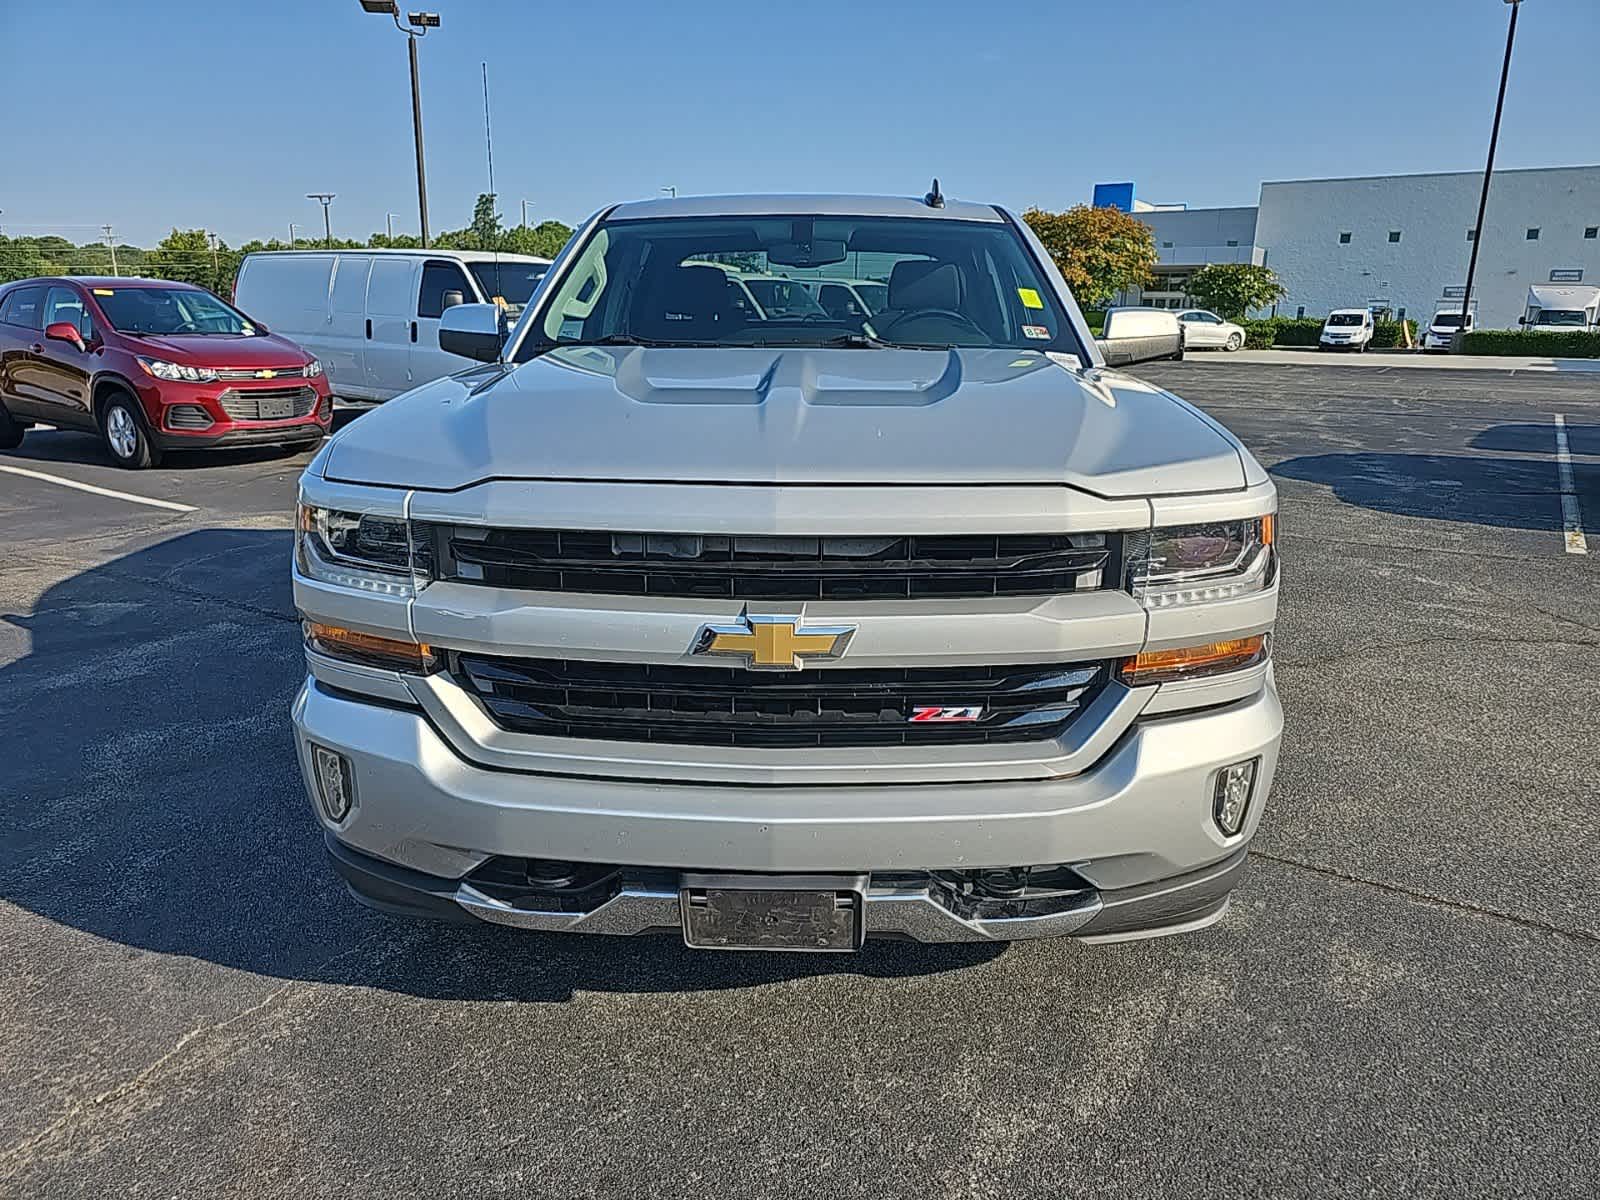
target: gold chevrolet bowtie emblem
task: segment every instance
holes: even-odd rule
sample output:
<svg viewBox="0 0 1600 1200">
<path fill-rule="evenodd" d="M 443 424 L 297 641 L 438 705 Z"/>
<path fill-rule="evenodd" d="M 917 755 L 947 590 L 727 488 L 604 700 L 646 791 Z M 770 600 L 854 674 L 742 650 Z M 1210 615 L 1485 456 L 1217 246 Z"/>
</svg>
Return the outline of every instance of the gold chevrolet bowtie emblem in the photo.
<svg viewBox="0 0 1600 1200">
<path fill-rule="evenodd" d="M 275 378 L 277 371 L 270 369 L 264 369 L 256 372 L 255 377 L 259 379 L 268 380 Z"/>
<path fill-rule="evenodd" d="M 842 625 L 803 626 L 801 618 L 741 615 L 735 623 L 703 625 L 692 650 L 693 654 L 738 657 L 751 669 L 780 670 L 800 670 L 806 665 L 803 659 L 835 659 L 843 655 L 857 627 Z"/>
</svg>

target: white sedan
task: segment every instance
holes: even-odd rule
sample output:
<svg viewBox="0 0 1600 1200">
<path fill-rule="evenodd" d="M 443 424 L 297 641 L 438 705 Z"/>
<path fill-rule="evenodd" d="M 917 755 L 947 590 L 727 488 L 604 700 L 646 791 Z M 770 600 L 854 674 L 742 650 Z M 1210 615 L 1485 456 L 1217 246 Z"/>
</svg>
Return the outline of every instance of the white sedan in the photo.
<svg viewBox="0 0 1600 1200">
<path fill-rule="evenodd" d="M 1204 348 L 1220 348 L 1230 351 L 1237 351 L 1244 345 L 1246 334 L 1240 325 L 1230 322 L 1207 310 L 1183 310 L 1177 314 L 1185 329 L 1185 345 L 1187 349 Z"/>
</svg>

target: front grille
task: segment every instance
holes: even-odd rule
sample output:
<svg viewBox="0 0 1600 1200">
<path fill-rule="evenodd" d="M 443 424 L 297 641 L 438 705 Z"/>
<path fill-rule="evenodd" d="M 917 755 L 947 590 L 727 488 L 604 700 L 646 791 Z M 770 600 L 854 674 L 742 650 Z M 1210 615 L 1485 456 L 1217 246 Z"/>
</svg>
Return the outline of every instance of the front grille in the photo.
<svg viewBox="0 0 1600 1200">
<path fill-rule="evenodd" d="M 223 381 L 254 380 L 260 378 L 261 368 L 238 368 L 234 369 L 219 369 L 216 373 L 218 379 Z M 287 379 L 297 379 L 303 377 L 304 367 L 295 366 L 293 367 L 270 368 L 274 378 Z"/>
<path fill-rule="evenodd" d="M 1051 595 L 1115 586 L 1119 536 L 1102 534 L 1027 534 L 854 537 L 787 537 L 629 533 L 433 526 L 430 535 L 441 578 L 519 589 L 620 595 L 767 600 L 897 599 Z"/>
<path fill-rule="evenodd" d="M 264 420 L 304 418 L 312 412 L 317 400 L 317 395 L 313 387 L 297 387 L 271 388 L 229 389 L 219 394 L 218 403 L 231 420 Z"/>
<path fill-rule="evenodd" d="M 778 675 L 733 668 L 523 659 L 452 653 L 450 670 L 500 728 L 528 734 L 641 742 L 783 748 L 979 744 L 1044 740 L 1059 736 L 1110 676 L 1107 662 L 984 667 L 812 669 Z M 979 719 L 960 723 L 912 722 L 917 709 L 980 709 Z"/>
</svg>

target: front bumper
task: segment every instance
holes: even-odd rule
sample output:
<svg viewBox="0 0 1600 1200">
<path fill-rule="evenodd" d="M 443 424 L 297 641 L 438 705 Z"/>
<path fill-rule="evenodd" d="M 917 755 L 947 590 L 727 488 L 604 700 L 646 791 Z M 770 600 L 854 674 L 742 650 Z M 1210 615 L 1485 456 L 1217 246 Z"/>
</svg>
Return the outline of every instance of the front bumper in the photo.
<svg viewBox="0 0 1600 1200">
<path fill-rule="evenodd" d="M 1067 777 L 908 784 L 757 786 L 533 773 L 483 767 L 462 758 L 422 712 L 341 693 L 309 679 L 292 707 L 302 771 L 340 872 L 359 896 L 388 910 L 475 918 L 527 928 L 626 933 L 676 924 L 678 873 L 701 871 L 792 874 L 855 872 L 873 877 L 866 908 L 868 934 L 896 934 L 928 941 L 1007 939 L 1061 934 L 1089 937 L 1141 936 L 1195 927 L 1220 917 L 1270 789 L 1283 721 L 1270 671 L 1254 695 L 1212 709 L 1140 719 L 1087 769 Z M 1089 886 L 1085 894 L 1048 915 L 997 918 L 953 912 L 923 887 L 888 878 L 895 873 L 1011 867 L 1070 863 Z M 625 865 L 633 875 L 618 896 L 591 911 L 550 913 L 496 901 L 465 878 L 496 856 Z M 1244 830 L 1227 838 L 1211 818 L 1211 797 L 1219 768 L 1253 756 L 1262 761 Z M 311 743 L 343 753 L 354 771 L 355 805 L 342 822 L 330 822 L 314 801 Z"/>
</svg>

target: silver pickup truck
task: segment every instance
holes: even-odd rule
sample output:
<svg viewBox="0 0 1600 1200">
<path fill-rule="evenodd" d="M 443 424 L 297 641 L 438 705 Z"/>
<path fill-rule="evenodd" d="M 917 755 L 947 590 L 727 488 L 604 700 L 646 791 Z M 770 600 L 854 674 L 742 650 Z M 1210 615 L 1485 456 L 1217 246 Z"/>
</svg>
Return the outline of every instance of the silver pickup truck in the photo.
<svg viewBox="0 0 1600 1200">
<path fill-rule="evenodd" d="M 333 866 L 359 900 L 391 912 L 586 934 L 676 930 L 691 947 L 850 951 L 876 935 L 939 943 L 1071 935 L 1095 942 L 1200 929 L 1224 914 L 1272 782 L 1282 723 L 1270 656 L 1278 593 L 1275 486 L 1250 454 L 1219 424 L 1163 389 L 1108 370 L 1067 287 L 1028 227 L 1001 207 L 943 200 L 800 196 L 664 199 L 613 206 L 586 222 L 556 262 L 513 330 L 490 304 L 449 309 L 439 340 L 484 365 L 411 391 L 341 431 L 302 477 L 293 577 L 310 674 L 292 706 L 300 763 Z M 881 280 L 887 289 L 873 313 L 754 313 L 730 278 L 750 271 L 802 281 Z"/>
</svg>

